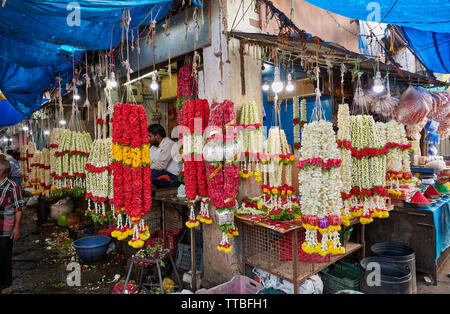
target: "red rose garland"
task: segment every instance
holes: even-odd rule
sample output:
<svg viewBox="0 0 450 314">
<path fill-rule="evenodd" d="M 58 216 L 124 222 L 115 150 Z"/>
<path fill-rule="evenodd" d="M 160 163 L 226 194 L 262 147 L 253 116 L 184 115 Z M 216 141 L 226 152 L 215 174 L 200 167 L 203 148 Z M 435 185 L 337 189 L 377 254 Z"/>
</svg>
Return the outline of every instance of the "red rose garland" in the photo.
<svg viewBox="0 0 450 314">
<path fill-rule="evenodd" d="M 218 217 L 224 216 L 227 217 L 218 227 L 223 233 L 222 240 L 218 245 L 218 249 L 227 253 L 231 252 L 232 246 L 228 239 L 238 234 L 237 228 L 234 226 L 234 222 L 230 220 L 228 212 L 232 213 L 236 204 L 236 197 L 238 192 L 239 174 L 239 166 L 236 153 L 230 160 L 228 151 L 236 144 L 237 138 L 237 134 L 234 105 L 231 101 L 225 101 L 220 104 L 216 103 L 212 105 L 211 114 L 209 121 L 209 135 L 207 141 L 211 143 L 221 144 L 223 139 L 223 149 L 225 156 L 229 159 L 224 162 L 220 162 L 215 161 L 207 163 L 207 172 L 208 192 L 212 203 L 216 208 Z"/>
<path fill-rule="evenodd" d="M 142 247 L 145 240 L 149 238 L 148 228 L 142 219 L 151 207 L 151 175 L 149 149 L 149 142 L 147 130 L 147 114 L 142 106 L 118 103 L 114 109 L 113 128 L 113 154 L 114 162 L 112 166 L 114 191 L 114 204 L 119 213 L 123 211 L 126 215 L 125 225 L 123 224 L 122 215 L 118 216 L 116 229 L 110 235 L 121 240 L 133 235 L 132 239 L 128 242 L 130 246 L 137 248 Z"/>
<path fill-rule="evenodd" d="M 184 179 L 186 196 L 189 201 L 190 212 L 189 221 L 185 224 L 190 228 L 197 226 L 199 223 L 194 213 L 194 204 L 198 199 L 199 195 L 201 199 L 201 209 L 198 218 L 200 221 L 208 223 L 212 222 L 207 211 L 207 203 L 209 202 L 206 181 L 206 170 L 202 155 L 203 145 L 203 131 L 205 130 L 209 117 L 209 105 L 206 100 L 195 99 L 185 100 L 182 120 L 186 128 L 185 133 L 185 140 L 188 135 L 191 140 L 192 147 L 186 147 L 187 143 L 183 145 L 184 155 Z"/>
</svg>

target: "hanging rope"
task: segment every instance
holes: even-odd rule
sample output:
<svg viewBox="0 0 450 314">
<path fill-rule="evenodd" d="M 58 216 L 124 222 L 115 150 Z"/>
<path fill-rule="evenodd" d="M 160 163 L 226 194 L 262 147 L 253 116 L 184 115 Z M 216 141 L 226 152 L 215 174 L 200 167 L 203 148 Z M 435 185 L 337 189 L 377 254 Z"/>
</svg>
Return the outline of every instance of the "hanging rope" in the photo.
<svg viewBox="0 0 450 314">
<path fill-rule="evenodd" d="M 342 102 L 340 103 L 344 104 L 345 103 L 344 86 L 344 75 L 347 70 L 347 69 L 344 63 L 341 63 L 340 69 L 341 71 L 341 88 Z"/>
</svg>

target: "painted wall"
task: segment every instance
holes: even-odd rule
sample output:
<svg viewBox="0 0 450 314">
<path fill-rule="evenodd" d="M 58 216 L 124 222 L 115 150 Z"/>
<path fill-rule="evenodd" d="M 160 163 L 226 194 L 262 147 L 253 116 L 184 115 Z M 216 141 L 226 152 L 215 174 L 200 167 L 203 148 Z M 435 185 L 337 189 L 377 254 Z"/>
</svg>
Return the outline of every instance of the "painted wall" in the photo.
<svg viewBox="0 0 450 314">
<path fill-rule="evenodd" d="M 351 19 L 327 11 L 313 5 L 303 0 L 294 0 L 294 16 L 293 21 L 297 27 L 312 35 L 320 38 L 325 41 L 336 43 L 351 51 L 359 52 L 358 48 L 359 44 L 358 39 L 358 24 L 354 23 L 350 24 Z M 262 5 L 260 17 L 263 33 L 278 34 L 278 23 L 274 20 L 265 21 L 265 6 Z M 284 13 L 287 17 L 291 17 L 291 0 L 278 0 L 273 2 L 278 9 Z"/>
</svg>

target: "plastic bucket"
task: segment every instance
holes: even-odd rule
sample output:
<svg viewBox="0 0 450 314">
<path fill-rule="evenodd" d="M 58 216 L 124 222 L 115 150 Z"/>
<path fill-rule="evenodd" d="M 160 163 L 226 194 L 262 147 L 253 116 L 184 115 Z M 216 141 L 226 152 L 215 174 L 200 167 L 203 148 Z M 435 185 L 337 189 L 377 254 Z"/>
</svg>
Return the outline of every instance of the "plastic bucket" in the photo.
<svg viewBox="0 0 450 314">
<path fill-rule="evenodd" d="M 392 263 L 392 260 L 388 258 L 377 256 L 365 258 L 361 262 L 362 272 L 360 284 L 360 291 L 366 294 L 412 294 L 412 276 L 411 271 L 408 267 L 399 265 Z"/>
<path fill-rule="evenodd" d="M 391 262 L 399 265 L 408 267 L 411 271 L 412 277 L 412 293 L 415 294 L 417 293 L 416 280 L 416 272 L 415 251 L 411 248 L 407 246 L 394 243 L 384 242 L 382 243 L 377 243 L 371 246 L 371 251 L 378 256 L 389 258 L 392 260 Z"/>
<path fill-rule="evenodd" d="M 110 237 L 102 235 L 98 235 L 92 236 L 82 238 L 77 240 L 72 243 L 72 245 L 75 249 L 77 254 L 80 259 L 86 262 L 91 262 L 96 261 L 102 258 L 106 251 L 108 246 L 111 241 Z"/>
</svg>

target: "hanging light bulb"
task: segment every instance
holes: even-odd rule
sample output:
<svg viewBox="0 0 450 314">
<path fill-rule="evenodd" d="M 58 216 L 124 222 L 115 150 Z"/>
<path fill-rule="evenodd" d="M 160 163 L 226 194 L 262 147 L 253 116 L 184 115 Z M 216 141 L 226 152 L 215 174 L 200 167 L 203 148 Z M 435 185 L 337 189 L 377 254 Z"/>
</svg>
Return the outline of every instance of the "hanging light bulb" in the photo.
<svg viewBox="0 0 450 314">
<path fill-rule="evenodd" d="M 150 87 L 152 90 L 156 90 L 158 89 L 158 85 L 156 79 L 156 74 L 153 73 L 152 76 L 152 82 L 150 86 Z"/>
<path fill-rule="evenodd" d="M 374 81 L 373 90 L 376 93 L 381 93 L 384 89 L 384 85 L 381 79 L 381 75 L 379 71 L 377 71 L 376 76 Z"/>
<path fill-rule="evenodd" d="M 116 86 L 118 85 L 116 80 L 115 79 L 115 74 L 113 71 L 111 74 L 111 78 L 107 83 L 107 87 L 110 89 L 118 87 Z"/>
<path fill-rule="evenodd" d="M 24 131 L 28 131 L 28 127 L 27 126 L 23 126 L 22 130 Z"/>
<path fill-rule="evenodd" d="M 49 130 L 45 130 L 44 133 L 45 135 L 49 135 L 50 133 L 50 131 Z"/>
<path fill-rule="evenodd" d="M 290 73 L 288 75 L 288 82 L 286 87 L 286 91 L 289 92 L 290 92 L 294 91 L 295 87 L 292 83 L 292 77 Z"/>
<path fill-rule="evenodd" d="M 64 120 L 60 120 L 59 123 L 61 125 L 65 125 L 66 123 L 67 122 L 63 119 Z"/>
<path fill-rule="evenodd" d="M 8 142 L 8 138 L 4 137 L 3 140 L 3 142 Z"/>
<path fill-rule="evenodd" d="M 81 97 L 77 94 L 74 94 L 73 99 L 75 100 L 79 100 L 80 98 Z"/>
<path fill-rule="evenodd" d="M 268 84 L 267 80 L 264 80 L 264 82 L 262 86 L 262 90 L 264 91 L 268 91 L 270 88 L 269 84 Z"/>
<path fill-rule="evenodd" d="M 274 74 L 274 81 L 272 84 L 272 89 L 275 93 L 279 93 L 281 92 L 283 88 L 283 84 L 280 79 L 280 72 L 279 67 L 275 67 Z"/>
</svg>

